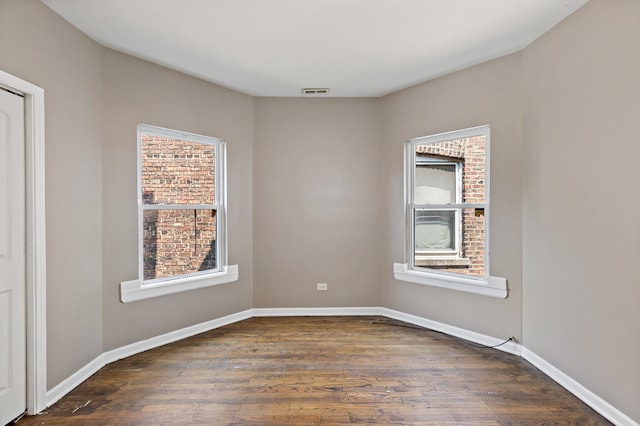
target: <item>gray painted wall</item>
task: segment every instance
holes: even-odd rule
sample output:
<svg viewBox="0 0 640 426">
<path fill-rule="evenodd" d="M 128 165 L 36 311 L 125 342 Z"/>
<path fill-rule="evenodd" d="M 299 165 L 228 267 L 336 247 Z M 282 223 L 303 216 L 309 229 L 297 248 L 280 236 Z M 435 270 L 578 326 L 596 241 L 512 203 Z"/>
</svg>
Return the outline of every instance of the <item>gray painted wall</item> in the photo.
<svg viewBox="0 0 640 426">
<path fill-rule="evenodd" d="M 35 1 L 1 0 L 0 5 L 0 68 L 45 89 L 45 149 L 47 268 L 47 328 L 48 386 L 54 386 L 102 353 L 102 272 L 101 223 L 102 218 L 101 187 L 102 182 L 101 165 L 102 152 L 101 139 L 101 47 L 90 40 L 49 9 Z"/>
<path fill-rule="evenodd" d="M 640 206 L 640 138 L 637 127 L 640 122 L 640 3 L 636 0 L 593 0 L 524 51 L 524 172 L 523 201 L 524 344 L 531 350 L 639 422 L 640 414 L 640 283 L 637 270 L 640 257 L 640 227 L 638 217 Z"/>
<path fill-rule="evenodd" d="M 522 142 L 521 115 L 521 54 L 513 54 L 390 95 L 382 99 L 384 123 L 382 163 L 381 167 L 382 183 L 383 241 L 384 253 L 380 266 L 383 306 L 500 338 L 514 336 L 521 340 L 522 333 L 521 312 L 522 297 L 521 266 L 521 174 L 520 170 Z M 404 263 L 403 156 L 403 143 L 406 139 L 476 126 L 491 124 L 490 159 L 491 170 L 490 259 L 491 275 L 507 277 L 510 296 L 506 299 L 499 299 L 393 280 L 392 263 Z"/>
<path fill-rule="evenodd" d="M 283 307 L 305 307 L 380 306 L 378 263 L 381 239 L 379 223 L 379 192 L 380 121 L 379 106 L 376 99 L 303 99 L 257 98 L 255 102 L 254 193 L 254 227 L 255 273 L 254 306 L 258 308 Z M 327 282 L 329 291 L 318 292 L 315 287 L 317 282 Z"/>
<path fill-rule="evenodd" d="M 103 50 L 103 141 L 104 145 L 103 166 L 104 215 L 103 222 L 103 267 L 104 350 L 108 350 L 174 330 L 252 308 L 253 249 L 252 244 L 252 173 L 253 101 L 250 97 L 108 49 Z M 218 137 L 227 140 L 228 180 L 228 207 L 229 264 L 237 264 L 239 268 L 239 280 L 233 283 L 125 304 L 121 303 L 119 297 L 119 282 L 137 278 L 138 257 L 137 250 L 136 159 L 136 125 L 142 123 Z"/>
</svg>

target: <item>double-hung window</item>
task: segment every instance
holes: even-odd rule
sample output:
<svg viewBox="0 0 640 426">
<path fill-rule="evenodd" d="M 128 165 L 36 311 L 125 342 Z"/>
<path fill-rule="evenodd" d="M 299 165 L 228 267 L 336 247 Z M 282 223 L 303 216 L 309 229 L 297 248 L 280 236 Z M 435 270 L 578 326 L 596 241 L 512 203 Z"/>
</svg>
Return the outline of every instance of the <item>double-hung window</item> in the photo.
<svg viewBox="0 0 640 426">
<path fill-rule="evenodd" d="M 459 209 L 450 206 L 461 203 L 461 182 L 460 175 L 461 163 L 427 155 L 416 155 L 415 164 L 415 183 L 414 200 L 417 205 L 441 204 L 440 208 L 427 207 L 414 210 L 414 226 L 415 264 L 425 266 L 434 265 L 435 260 L 459 257 L 461 252 L 461 217 Z"/>
<path fill-rule="evenodd" d="M 506 298 L 506 280 L 489 276 L 489 144 L 490 130 L 487 125 L 474 128 L 411 139 L 405 142 L 405 193 L 406 243 L 405 264 L 394 264 L 394 274 L 397 279 Z"/>
<path fill-rule="evenodd" d="M 237 280 L 237 267 L 227 267 L 226 230 L 225 142 L 217 138 L 140 124 L 138 128 L 138 199 L 139 279 L 121 284 L 121 299 L 125 302 Z"/>
</svg>

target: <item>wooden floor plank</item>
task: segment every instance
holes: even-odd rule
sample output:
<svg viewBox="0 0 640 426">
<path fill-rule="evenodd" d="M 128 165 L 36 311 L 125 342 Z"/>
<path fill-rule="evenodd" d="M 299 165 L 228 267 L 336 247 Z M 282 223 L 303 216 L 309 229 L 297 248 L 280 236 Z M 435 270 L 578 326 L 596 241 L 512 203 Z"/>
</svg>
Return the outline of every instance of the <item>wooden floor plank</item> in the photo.
<svg viewBox="0 0 640 426">
<path fill-rule="evenodd" d="M 118 361 L 106 366 L 39 416 L 24 417 L 17 425 L 334 425 L 358 424 L 379 425 L 605 425 L 609 422 L 521 358 L 492 349 L 482 348 L 449 336 L 380 317 L 283 317 L 279 318 L 252 318 Z"/>
</svg>

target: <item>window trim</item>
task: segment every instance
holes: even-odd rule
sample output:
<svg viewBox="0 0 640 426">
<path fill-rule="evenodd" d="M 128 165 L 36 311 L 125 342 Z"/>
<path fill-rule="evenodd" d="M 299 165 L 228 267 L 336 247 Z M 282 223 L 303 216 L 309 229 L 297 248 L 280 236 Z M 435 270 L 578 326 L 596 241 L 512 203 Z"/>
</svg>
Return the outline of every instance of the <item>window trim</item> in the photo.
<svg viewBox="0 0 640 426">
<path fill-rule="evenodd" d="M 404 209 L 405 227 L 404 264 L 394 263 L 393 268 L 394 278 L 397 280 L 472 293 L 501 298 L 506 298 L 508 294 L 506 278 L 491 276 L 490 271 L 490 141 L 490 125 L 484 125 L 465 129 L 408 139 L 404 142 Z M 452 273 L 415 265 L 415 251 L 413 215 L 416 208 L 423 205 L 414 204 L 415 174 L 415 145 L 434 143 L 450 140 L 467 138 L 475 136 L 484 136 L 486 156 L 485 161 L 485 196 L 484 203 L 464 203 L 444 205 L 429 205 L 429 208 L 483 208 L 485 217 L 485 276 L 481 277 Z"/>
<path fill-rule="evenodd" d="M 137 216 L 138 238 L 137 248 L 138 256 L 138 279 L 120 282 L 120 298 L 123 303 L 166 295 L 189 290 L 233 282 L 238 280 L 238 265 L 227 265 L 228 254 L 227 241 L 226 208 L 227 204 L 226 185 L 226 141 L 218 138 L 144 124 L 138 124 L 137 129 L 137 195 Z M 205 272 L 199 271 L 194 273 L 148 280 L 144 280 L 143 216 L 145 210 L 167 209 L 181 209 L 185 207 L 170 205 L 144 205 L 142 196 L 141 135 L 144 133 L 164 137 L 173 138 L 216 146 L 215 165 L 215 200 L 212 208 L 216 210 L 217 221 L 216 250 L 216 268 Z M 195 207 L 189 205 L 189 210 Z M 205 207 L 211 208 L 210 204 Z"/>
<path fill-rule="evenodd" d="M 413 283 L 470 293 L 499 298 L 507 298 L 508 292 L 506 278 L 500 277 L 489 276 L 485 279 L 478 279 L 449 275 L 443 272 L 421 271 L 410 269 L 407 264 L 393 263 L 393 270 L 394 278 L 398 280 Z"/>
<path fill-rule="evenodd" d="M 224 265 L 219 272 L 184 275 L 174 278 L 153 280 L 152 282 L 144 282 L 139 279 L 121 282 L 120 287 L 120 297 L 122 302 L 125 303 L 187 291 L 202 288 L 234 282 L 238 280 L 239 274 L 238 265 Z"/>
</svg>

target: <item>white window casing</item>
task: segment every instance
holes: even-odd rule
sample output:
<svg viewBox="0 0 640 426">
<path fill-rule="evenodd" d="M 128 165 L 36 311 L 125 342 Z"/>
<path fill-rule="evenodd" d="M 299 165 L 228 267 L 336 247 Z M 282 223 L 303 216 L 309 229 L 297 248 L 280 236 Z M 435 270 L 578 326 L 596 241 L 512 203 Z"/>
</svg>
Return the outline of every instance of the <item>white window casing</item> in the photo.
<svg viewBox="0 0 640 426">
<path fill-rule="evenodd" d="M 490 276 L 490 226 L 490 179 L 489 154 L 490 132 L 489 126 L 480 126 L 472 128 L 405 140 L 405 158 L 404 162 L 405 176 L 405 261 L 402 265 L 396 262 L 393 266 L 394 278 L 402 281 L 501 298 L 506 298 L 508 294 L 506 278 Z M 485 150 L 484 200 L 480 202 L 464 202 L 462 194 L 463 184 L 461 180 L 460 165 L 456 165 L 456 186 L 455 203 L 437 197 L 433 198 L 437 203 L 445 201 L 441 204 L 429 204 L 416 195 L 416 167 L 426 164 L 455 164 L 451 161 L 434 159 L 416 161 L 416 146 L 426 145 L 469 138 L 484 135 Z M 460 216 L 465 209 L 474 209 L 482 212 L 484 219 L 484 276 L 452 272 L 456 269 L 442 270 L 416 265 L 416 257 L 440 260 L 454 266 L 457 257 L 461 262 L 460 247 L 462 236 Z M 456 252 L 418 252 L 415 239 L 416 231 L 416 211 L 446 211 L 456 210 Z"/>
<path fill-rule="evenodd" d="M 234 282 L 238 280 L 238 265 L 227 265 L 226 189 L 226 162 L 225 141 L 217 138 L 157 127 L 143 124 L 138 125 L 137 162 L 138 166 L 137 179 L 138 231 L 138 279 L 121 282 L 120 287 L 121 301 L 125 303 L 206 287 Z M 214 202 L 187 204 L 167 204 L 163 203 L 151 204 L 144 202 L 143 197 L 141 146 L 142 134 L 212 146 L 215 150 L 214 163 Z M 180 275 L 166 276 L 158 278 L 145 279 L 144 266 L 144 248 L 143 241 L 144 213 L 153 210 L 159 211 L 200 210 L 210 210 L 215 213 L 215 268 Z"/>
</svg>

